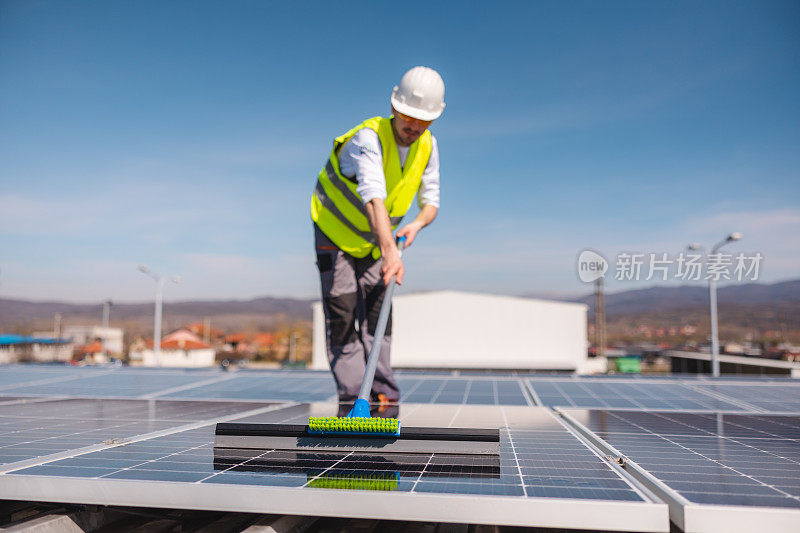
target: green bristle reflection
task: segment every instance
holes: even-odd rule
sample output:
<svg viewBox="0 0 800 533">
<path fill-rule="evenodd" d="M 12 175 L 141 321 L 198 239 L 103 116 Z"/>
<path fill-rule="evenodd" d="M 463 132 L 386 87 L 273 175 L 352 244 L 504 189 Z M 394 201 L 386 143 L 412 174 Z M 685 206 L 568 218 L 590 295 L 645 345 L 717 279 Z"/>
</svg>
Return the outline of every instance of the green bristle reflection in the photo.
<svg viewBox="0 0 800 533">
<path fill-rule="evenodd" d="M 370 475 L 366 474 L 354 474 L 350 475 L 342 474 L 332 474 L 314 478 L 309 480 L 307 486 L 317 488 L 360 490 L 391 491 L 397 490 L 398 480 L 398 475 L 395 471 L 391 473 Z"/>
<path fill-rule="evenodd" d="M 393 434 L 397 433 L 399 425 L 399 420 L 392 418 L 345 417 L 309 417 L 309 431 L 334 432 L 371 433 L 382 433 Z"/>
</svg>

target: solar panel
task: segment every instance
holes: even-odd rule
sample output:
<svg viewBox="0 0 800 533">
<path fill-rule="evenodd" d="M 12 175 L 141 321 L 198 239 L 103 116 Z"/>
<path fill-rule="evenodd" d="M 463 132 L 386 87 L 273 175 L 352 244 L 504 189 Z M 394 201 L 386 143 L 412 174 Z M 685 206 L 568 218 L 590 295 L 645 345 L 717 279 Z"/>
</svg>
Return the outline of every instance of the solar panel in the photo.
<svg viewBox="0 0 800 533">
<path fill-rule="evenodd" d="M 184 390 L 166 395 L 165 397 L 186 398 L 220 398 L 243 400 L 319 401 L 331 399 L 336 396 L 335 384 L 330 373 L 320 373 L 316 374 L 306 373 L 295 375 L 288 373 L 283 373 L 248 375 L 250 373 L 244 373 L 230 379 L 203 386 Z"/>
<path fill-rule="evenodd" d="M 672 382 L 634 382 L 575 379 L 528 379 L 527 382 L 534 392 L 534 398 L 544 406 L 661 410 L 667 409 L 676 410 L 694 410 L 717 411 L 721 410 L 742 411 L 747 409 L 733 400 L 725 400 L 684 384 Z"/>
<path fill-rule="evenodd" d="M 722 383 L 699 377 L 692 379 L 658 376 L 533 377 L 529 378 L 483 374 L 452 376 L 445 373 L 397 372 L 402 401 L 418 403 L 485 405 L 528 405 L 535 402 L 548 406 L 588 407 L 626 409 L 735 410 L 800 412 L 799 386 L 785 380 L 743 378 Z M 105 397 L 131 398 L 152 397 L 262 401 L 319 401 L 332 399 L 336 394 L 329 371 L 269 370 L 244 370 L 232 373 L 211 369 L 80 368 L 47 366 L 39 367 L 15 365 L 0 368 L 0 396 L 40 396 Z"/>
<path fill-rule="evenodd" d="M 63 367 L 23 367 L 16 365 L 0 366 L 0 390 L 8 390 L 13 389 L 25 383 L 56 378 L 62 379 L 71 375 L 79 375 L 75 369 L 71 372 L 67 369 Z"/>
<path fill-rule="evenodd" d="M 219 402 L 171 402 L 167 401 L 67 399 L 61 400 L 11 402 L 0 404 L 0 464 L 7 464 L 114 440 L 181 426 L 193 421 L 217 418 L 262 407 L 266 404 Z"/>
<path fill-rule="evenodd" d="M 0 476 L 0 497 L 9 497 L 10 488 L 32 499 L 64 501 L 65 494 L 55 496 L 58 486 L 68 486 L 87 504 L 98 498 L 117 505 L 176 506 L 189 505 L 202 508 L 254 512 L 307 513 L 399 519 L 571 527 L 590 527 L 621 530 L 667 531 L 666 507 L 649 501 L 571 433 L 547 411 L 541 408 L 456 405 L 401 405 L 400 416 L 406 426 L 503 427 L 500 458 L 427 454 L 400 456 L 368 454 L 213 450 L 213 425 L 55 461 Z M 302 422 L 311 416 L 335 414 L 336 404 L 317 403 L 299 405 L 237 420 L 243 422 Z M 607 503 L 614 502 L 614 514 L 607 513 Z"/>
<path fill-rule="evenodd" d="M 52 381 L 15 387 L 8 393 L 17 394 L 110 397 L 136 397 L 172 388 L 201 383 L 209 379 L 213 374 L 209 372 L 171 372 L 127 369 L 123 371 L 116 370 L 75 373 L 68 374 L 69 380 Z"/>
<path fill-rule="evenodd" d="M 763 531 L 796 531 L 800 521 L 800 417 L 785 415 L 673 413 L 564 409 L 566 414 L 642 468 L 652 477 L 665 484 L 674 495 L 666 494 L 677 503 L 678 515 L 672 518 L 687 531 L 697 530 L 720 531 L 747 530 L 746 520 L 753 520 Z M 729 512 L 737 505 L 740 509 L 733 513 L 726 519 L 723 512 Z"/>
<path fill-rule="evenodd" d="M 397 379 L 401 390 L 401 401 L 413 403 L 506 405 L 530 405 L 527 397 L 523 390 L 523 386 L 519 379 L 491 379 L 472 377 L 468 378 L 410 377 L 403 376 Z"/>
<path fill-rule="evenodd" d="M 167 398 L 200 399 L 228 399 L 254 401 L 320 401 L 334 399 L 336 393 L 333 379 L 329 371 L 241 371 L 234 374 L 210 370 L 189 372 L 177 370 L 149 369 L 113 369 L 101 371 L 96 370 L 65 375 L 56 373 L 55 381 L 31 385 L 19 384 L 7 394 L 95 397 L 132 397 L 155 396 Z M 398 376 L 402 401 L 421 403 L 433 403 L 515 405 L 530 405 L 529 401 L 523 389 L 524 385 L 516 378 L 507 379 L 430 377 L 424 376 Z M 38 382 L 43 376 L 36 372 L 21 377 Z M 48 375 L 50 381 L 55 375 Z"/>
<path fill-rule="evenodd" d="M 742 401 L 758 409 L 770 412 L 800 412 L 800 384 L 783 384 L 779 383 L 757 384 L 710 383 L 696 385 L 700 390 L 705 390 Z"/>
<path fill-rule="evenodd" d="M 737 378 L 725 379 L 629 376 L 599 377 L 459 375 L 437 372 L 397 372 L 402 395 L 400 413 L 406 424 L 437 427 L 503 426 L 500 460 L 431 454 L 404 457 L 276 452 L 225 454 L 211 448 L 215 420 L 239 418 L 274 401 L 326 401 L 336 396 L 332 377 L 328 371 L 266 370 L 221 371 L 213 369 L 82 368 L 16 365 L 0 367 L 0 473 L 0 497 L 43 501 L 195 508 L 198 501 L 207 509 L 361 516 L 366 499 L 404 519 L 446 521 L 442 508 L 458 508 L 458 521 L 598 529 L 665 530 L 665 507 L 647 502 L 640 492 L 544 409 L 527 405 L 565 406 L 602 426 L 587 434 L 602 451 L 613 446 L 636 463 L 628 466 L 649 482 L 665 483 L 664 496 L 680 514 L 672 519 L 690 531 L 743 530 L 798 531 L 800 416 L 776 416 L 763 411 L 800 412 L 800 384 L 787 379 Z M 308 415 L 334 414 L 330 403 L 306 403 L 257 416 L 256 420 L 304 422 Z M 136 441 L 120 447 L 117 438 Z"/>
</svg>

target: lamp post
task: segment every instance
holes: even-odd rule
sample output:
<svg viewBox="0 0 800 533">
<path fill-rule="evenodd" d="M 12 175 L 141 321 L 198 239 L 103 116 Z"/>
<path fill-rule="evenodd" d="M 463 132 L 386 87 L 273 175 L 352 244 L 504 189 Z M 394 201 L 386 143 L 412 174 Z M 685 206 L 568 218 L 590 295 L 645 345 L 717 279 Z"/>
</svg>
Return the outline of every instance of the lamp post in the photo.
<svg viewBox="0 0 800 533">
<path fill-rule="evenodd" d="M 112 301 L 108 299 L 103 302 L 103 314 L 102 325 L 103 329 L 102 338 L 102 351 L 104 356 L 107 355 L 107 340 L 109 324 L 110 316 L 110 309 L 112 305 Z"/>
<path fill-rule="evenodd" d="M 720 373 L 719 362 L 719 344 L 718 329 L 716 278 L 709 276 L 709 283 L 710 313 L 711 329 L 711 355 L 712 377 L 719 377 Z M 730 234 L 723 240 L 713 246 L 711 250 L 711 256 L 715 255 L 721 247 L 729 243 L 742 239 L 742 233 L 735 232 Z M 698 245 L 691 245 L 692 248 Z"/>
<path fill-rule="evenodd" d="M 700 251 L 704 249 L 704 247 L 697 243 L 692 243 L 688 245 L 687 244 L 686 249 L 690 251 Z"/>
<path fill-rule="evenodd" d="M 145 266 L 140 265 L 139 270 L 154 279 L 156 283 L 154 329 L 153 347 L 154 351 L 154 357 L 156 366 L 160 366 L 160 359 L 162 315 L 162 309 L 163 287 L 168 280 L 176 284 L 180 282 L 180 276 L 173 276 L 169 279 L 154 272 Z"/>
</svg>

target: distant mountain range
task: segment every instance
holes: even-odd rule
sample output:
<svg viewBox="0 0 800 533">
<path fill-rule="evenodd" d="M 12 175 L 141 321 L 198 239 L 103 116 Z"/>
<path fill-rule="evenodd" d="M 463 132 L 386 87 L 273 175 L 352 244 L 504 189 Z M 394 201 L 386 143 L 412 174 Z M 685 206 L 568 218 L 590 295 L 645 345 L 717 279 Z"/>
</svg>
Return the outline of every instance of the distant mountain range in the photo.
<svg viewBox="0 0 800 533">
<path fill-rule="evenodd" d="M 657 286 L 614 293 L 605 295 L 606 316 L 613 316 L 704 307 L 709 307 L 709 294 L 707 286 L 685 286 L 665 287 Z M 758 306 L 800 303 L 800 279 L 770 284 L 754 283 L 724 286 L 718 289 L 717 294 L 719 306 L 734 304 L 738 306 Z M 594 293 L 578 298 L 567 300 L 584 303 L 590 306 L 590 313 L 594 312 Z"/>
<path fill-rule="evenodd" d="M 164 304 L 164 316 L 167 329 L 210 318 L 214 327 L 225 329 L 257 329 L 272 328 L 284 324 L 310 321 L 312 299 L 299 299 L 262 297 L 249 300 L 223 300 L 172 302 Z M 606 295 L 606 314 L 609 319 L 616 317 L 648 317 L 656 320 L 659 316 L 672 320 L 676 317 L 694 315 L 702 318 L 708 311 L 708 288 L 703 286 L 689 286 L 667 287 L 655 286 L 649 288 L 624 291 Z M 760 323 L 779 316 L 782 323 L 800 321 L 800 279 L 772 284 L 754 283 L 721 287 L 717 292 L 721 313 L 735 311 L 746 319 L 758 317 Z M 102 315 L 102 304 L 76 304 L 60 302 L 39 302 L 0 298 L 0 332 L 26 333 L 36 329 L 44 330 L 52 328 L 54 315 L 60 313 L 65 324 L 98 324 Z M 153 303 L 120 303 L 113 306 L 111 315 L 113 324 L 135 331 L 145 331 L 152 325 Z M 524 296 L 580 302 L 590 306 L 590 318 L 593 314 L 594 298 L 593 294 L 575 298 L 558 297 L 552 294 L 542 295 L 529 294 Z"/>
<path fill-rule="evenodd" d="M 757 341 L 776 342 L 781 340 L 800 341 L 800 279 L 772 284 L 757 284 L 730 285 L 718 289 L 718 301 L 720 336 L 722 340 L 743 340 L 749 338 Z M 704 340 L 709 334 L 710 328 L 709 311 L 709 296 L 707 286 L 662 287 L 656 286 L 651 288 L 632 290 L 605 295 L 606 317 L 609 341 L 623 341 L 640 337 L 640 325 L 668 330 L 676 326 L 689 325 L 697 328 L 694 340 Z M 594 320 L 594 294 L 571 300 L 586 303 L 589 307 L 589 320 Z"/>
</svg>

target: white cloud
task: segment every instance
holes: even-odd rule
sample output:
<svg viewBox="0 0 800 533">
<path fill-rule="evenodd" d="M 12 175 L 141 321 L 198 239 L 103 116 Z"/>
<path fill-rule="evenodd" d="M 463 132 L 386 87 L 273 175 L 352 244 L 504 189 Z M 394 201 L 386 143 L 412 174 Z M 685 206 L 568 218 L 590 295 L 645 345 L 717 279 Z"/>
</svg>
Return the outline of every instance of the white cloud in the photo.
<svg viewBox="0 0 800 533">
<path fill-rule="evenodd" d="M 738 212 L 719 212 L 677 221 L 639 231 L 626 230 L 623 234 L 608 232 L 588 243 L 582 228 L 562 228 L 558 234 L 535 232 L 515 219 L 493 221 L 493 227 L 503 230 L 469 234 L 469 238 L 450 240 L 447 244 L 429 243 L 422 238 L 406 255 L 409 270 L 406 291 L 418 285 L 428 290 L 440 288 L 483 290 L 517 293 L 546 291 L 567 294 L 591 292 L 591 287 L 580 283 L 575 272 L 577 254 L 586 247 L 599 251 L 610 261 L 612 269 L 606 277 L 610 290 L 627 290 L 666 282 L 648 281 L 613 281 L 615 258 L 621 252 L 666 253 L 672 258 L 692 242 L 700 242 L 708 248 L 734 230 L 744 233 L 744 240 L 728 246 L 726 250 L 750 253 L 761 252 L 764 258 L 759 281 L 768 283 L 798 277 L 800 268 L 800 209 L 773 210 Z M 677 280 L 665 283 L 682 283 Z"/>
<path fill-rule="evenodd" d="M 778 232 L 781 237 L 786 237 L 783 232 L 794 232 L 794 244 L 800 244 L 800 210 L 786 208 L 773 210 L 728 212 L 712 214 L 689 219 L 686 223 L 688 227 L 707 233 L 714 231 L 721 233 L 734 231 L 753 230 L 760 237 L 767 233 Z"/>
<path fill-rule="evenodd" d="M 240 255 L 210 254 L 181 254 L 167 265 L 155 263 L 146 264 L 157 273 L 169 277 L 180 274 L 181 282 L 177 284 L 169 283 L 165 286 L 164 297 L 168 301 L 202 299 L 250 298 L 258 296 L 316 297 L 319 289 L 313 254 L 309 251 L 308 255 L 284 255 L 269 260 Z M 111 259 L 64 259 L 57 265 L 30 265 L 16 261 L 0 262 L 0 297 L 7 297 L 40 300 L 63 300 L 81 302 L 95 302 L 107 298 L 117 301 L 146 301 L 152 299 L 155 287 L 153 280 L 139 272 L 137 262 Z"/>
<path fill-rule="evenodd" d="M 764 257 L 764 279 L 785 279 L 796 278 L 800 272 L 800 209 L 790 209 L 740 211 L 716 213 L 687 220 L 685 226 L 691 233 L 693 242 L 699 242 L 708 249 L 732 232 L 740 232 L 744 235 L 741 241 L 726 246 L 725 250 L 761 252 Z"/>
</svg>

